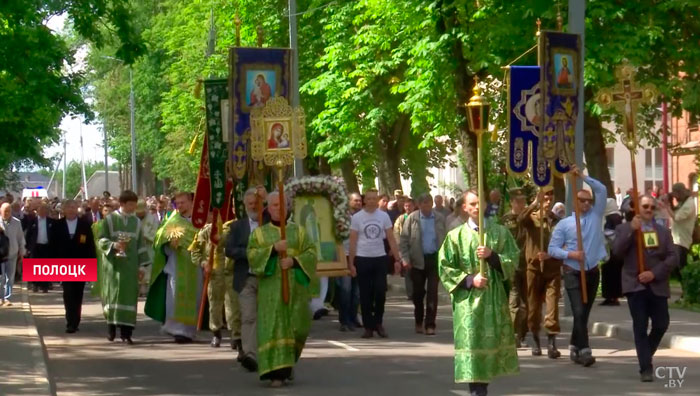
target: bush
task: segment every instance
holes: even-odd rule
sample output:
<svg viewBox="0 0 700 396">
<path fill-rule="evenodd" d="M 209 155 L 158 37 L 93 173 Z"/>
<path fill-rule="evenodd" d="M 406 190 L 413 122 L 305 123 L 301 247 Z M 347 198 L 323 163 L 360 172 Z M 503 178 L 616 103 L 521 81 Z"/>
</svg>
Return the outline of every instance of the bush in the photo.
<svg viewBox="0 0 700 396">
<path fill-rule="evenodd" d="M 683 292 L 684 294 L 684 302 L 690 304 L 700 304 L 700 261 L 694 260 L 690 255 L 688 263 L 681 271 Z"/>
</svg>

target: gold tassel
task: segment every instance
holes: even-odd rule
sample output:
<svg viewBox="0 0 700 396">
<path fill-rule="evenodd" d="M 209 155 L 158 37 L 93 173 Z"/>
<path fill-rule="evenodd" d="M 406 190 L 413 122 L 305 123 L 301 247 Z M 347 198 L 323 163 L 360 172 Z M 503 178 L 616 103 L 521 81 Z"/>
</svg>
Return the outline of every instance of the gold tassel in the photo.
<svg viewBox="0 0 700 396">
<path fill-rule="evenodd" d="M 200 133 L 196 133 L 192 141 L 188 152 L 189 152 L 190 155 L 194 155 L 196 148 L 196 144 L 199 134 Z"/>
</svg>

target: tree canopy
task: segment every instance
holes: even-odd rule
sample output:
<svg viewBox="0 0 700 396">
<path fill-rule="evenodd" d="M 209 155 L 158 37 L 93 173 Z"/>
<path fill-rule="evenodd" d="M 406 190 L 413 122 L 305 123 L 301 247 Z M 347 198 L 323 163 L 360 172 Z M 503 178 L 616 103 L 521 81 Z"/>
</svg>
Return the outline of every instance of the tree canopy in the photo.
<svg viewBox="0 0 700 396">
<path fill-rule="evenodd" d="M 384 192 L 401 187 L 401 178 L 410 179 L 413 193 L 428 190 L 428 168 L 443 167 L 455 153 L 471 187 L 475 184 L 475 140 L 467 130 L 464 105 L 470 98 L 475 75 L 480 77 L 496 110 L 493 115 L 497 139 L 489 143 L 486 168 L 491 188 L 505 184 L 505 90 L 502 67 L 536 44 L 536 19 L 541 18 L 543 28 L 556 29 L 558 12 L 549 0 L 518 2 L 487 0 L 472 2 L 449 0 L 299 0 L 297 8 L 301 103 L 306 109 L 309 153 L 305 168 L 312 172 L 337 172 L 345 178 L 351 189 L 374 183 L 375 176 Z M 112 2 L 62 2 L 73 4 L 99 3 L 105 11 L 94 15 L 103 24 L 84 24 L 85 17 L 73 17 L 76 34 L 89 40 L 88 75 L 60 71 L 72 99 L 41 113 L 53 120 L 68 112 L 87 112 L 80 90 L 83 76 L 88 86 L 82 94 L 91 96 L 95 113 L 110 137 L 110 155 L 127 168 L 130 164 L 129 103 L 130 79 L 134 86 L 139 173 L 147 191 L 152 191 L 156 179 L 169 181 L 172 188 L 193 190 L 196 178 L 204 124 L 203 99 L 196 94 L 202 78 L 227 76 L 227 49 L 236 43 L 234 19 L 237 12 L 242 22 L 241 44 L 255 47 L 257 25 L 264 27 L 266 47 L 288 47 L 288 1 L 278 0 L 201 1 L 157 0 Z M 626 59 L 640 67 L 639 83 L 654 82 L 660 89 L 676 116 L 684 110 L 700 115 L 700 94 L 697 77 L 700 53 L 696 35 L 700 28 L 694 0 L 646 0 L 634 2 L 587 1 L 584 80 L 586 85 L 585 148 L 590 173 L 610 185 L 603 147 L 615 136 L 601 127 L 604 120 L 616 120 L 614 113 L 603 113 L 594 102 L 594 92 L 614 83 L 614 66 Z M 659 142 L 654 127 L 658 111 L 653 105 L 639 117 L 641 133 L 652 144 Z M 212 15 L 217 39 L 213 54 L 205 56 Z M 48 130 L 32 134 L 39 147 L 57 137 Z M 62 54 L 74 54 L 66 40 L 51 34 Z M 519 64 L 537 64 L 535 54 L 522 58 Z M 109 22 L 118 14 L 126 17 L 124 24 Z M 13 157 L 37 159 L 29 152 Z M 566 30 L 566 5 L 561 10 Z M 0 147 L 0 162 L 5 160 Z"/>
</svg>

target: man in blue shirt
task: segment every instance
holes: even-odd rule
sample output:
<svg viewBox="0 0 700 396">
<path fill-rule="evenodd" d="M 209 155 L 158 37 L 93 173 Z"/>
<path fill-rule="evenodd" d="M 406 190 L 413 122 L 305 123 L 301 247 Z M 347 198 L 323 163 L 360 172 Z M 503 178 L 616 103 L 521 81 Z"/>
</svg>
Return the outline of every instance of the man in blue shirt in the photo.
<svg viewBox="0 0 700 396">
<path fill-rule="evenodd" d="M 555 259 L 563 260 L 563 275 L 564 285 L 570 300 L 574 318 L 574 322 L 570 342 L 570 356 L 572 361 L 587 367 L 595 363 L 589 343 L 587 327 L 588 317 L 596 296 L 599 280 L 598 263 L 607 258 L 602 225 L 606 203 L 607 193 L 606 187 L 598 181 L 590 177 L 582 175 L 580 170 L 573 164 L 570 171 L 582 179 L 593 191 L 593 197 L 588 190 L 580 190 L 577 195 L 578 204 L 581 214 L 580 219 L 583 250 L 578 250 L 575 213 L 561 220 L 555 228 L 552 235 L 548 249 L 548 254 Z M 580 264 L 584 263 L 588 302 L 584 305 L 582 299 L 580 275 Z"/>
<path fill-rule="evenodd" d="M 446 226 L 444 216 L 433 209 L 433 198 L 427 193 L 421 195 L 417 200 L 419 209 L 408 215 L 402 226 L 399 238 L 399 248 L 402 261 L 406 267 L 410 267 L 410 274 L 413 287 L 412 299 L 414 304 L 414 313 L 416 333 L 424 333 L 428 335 L 435 335 L 437 307 L 438 303 L 438 287 L 439 279 L 437 263 L 437 254 L 446 236 Z"/>
</svg>

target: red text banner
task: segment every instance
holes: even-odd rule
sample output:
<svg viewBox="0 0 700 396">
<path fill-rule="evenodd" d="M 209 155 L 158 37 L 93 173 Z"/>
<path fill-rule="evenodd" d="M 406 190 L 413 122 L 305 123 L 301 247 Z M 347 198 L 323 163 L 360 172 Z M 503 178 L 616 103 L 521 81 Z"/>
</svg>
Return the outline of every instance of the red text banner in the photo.
<svg viewBox="0 0 700 396">
<path fill-rule="evenodd" d="M 97 259 L 24 259 L 22 278 L 24 282 L 57 282 L 74 281 L 93 282 L 97 281 Z"/>
</svg>

